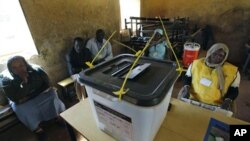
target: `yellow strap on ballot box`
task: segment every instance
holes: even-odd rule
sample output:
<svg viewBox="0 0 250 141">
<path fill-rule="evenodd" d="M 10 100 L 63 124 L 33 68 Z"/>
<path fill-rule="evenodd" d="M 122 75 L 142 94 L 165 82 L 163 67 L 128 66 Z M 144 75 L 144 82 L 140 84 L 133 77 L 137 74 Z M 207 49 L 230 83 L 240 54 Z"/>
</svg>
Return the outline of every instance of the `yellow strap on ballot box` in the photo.
<svg viewBox="0 0 250 141">
<path fill-rule="evenodd" d="M 138 53 L 138 55 L 136 59 L 130 68 L 128 73 L 127 73 L 122 85 L 120 89 L 120 90 L 113 92 L 114 94 L 119 96 L 119 100 L 121 100 L 122 95 L 126 94 L 126 91 L 127 93 L 129 89 L 126 89 L 124 92 L 124 88 L 126 84 L 128 78 L 132 71 L 132 70 L 139 60 L 142 55 L 148 47 L 149 47 L 150 43 L 154 37 L 155 35 L 154 33 L 153 35 L 147 43 L 142 51 Z"/>
<path fill-rule="evenodd" d="M 162 25 L 162 29 L 163 28 L 166 39 L 167 44 L 168 46 L 171 50 L 174 56 L 178 66 L 179 67 L 175 70 L 179 72 L 179 76 L 177 78 L 179 77 L 184 70 L 180 65 L 180 64 L 176 55 L 174 51 L 170 41 L 167 33 L 164 25 L 160 16 L 159 18 Z"/>
</svg>

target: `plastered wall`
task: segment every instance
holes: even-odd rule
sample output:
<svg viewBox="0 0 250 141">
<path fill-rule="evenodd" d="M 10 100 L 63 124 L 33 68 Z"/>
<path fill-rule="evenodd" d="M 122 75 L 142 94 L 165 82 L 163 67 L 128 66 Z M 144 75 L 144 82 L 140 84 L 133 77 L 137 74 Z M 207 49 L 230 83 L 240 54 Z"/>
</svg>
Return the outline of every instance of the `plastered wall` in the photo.
<svg viewBox="0 0 250 141">
<path fill-rule="evenodd" d="M 86 38 L 93 37 L 97 28 L 102 28 L 106 31 L 107 37 L 114 31 L 118 31 L 114 38 L 119 38 L 120 18 L 119 0 L 20 0 L 21 5 L 27 21 L 36 46 L 39 52 L 39 56 L 33 56 L 29 61 L 42 65 L 49 74 L 53 82 L 56 82 L 68 76 L 64 57 L 66 50 L 72 46 L 72 41 L 74 37 L 79 36 Z M 198 24 L 199 26 L 203 26 L 207 24 L 211 25 L 215 38 L 216 42 L 223 42 L 229 45 L 231 52 L 229 56 L 230 61 L 239 66 L 244 62 L 245 57 L 244 46 L 250 31 L 249 22 L 250 24 L 250 2 L 247 0 L 191 0 L 141 0 L 141 16 L 148 17 L 154 17 L 158 16 L 165 17 L 190 17 L 190 22 L 193 24 Z M 113 44 L 114 55 L 120 53 L 119 47 Z"/>
<path fill-rule="evenodd" d="M 106 33 L 107 37 L 111 35 L 115 30 L 119 34 L 120 22 L 119 0 L 20 0 L 21 5 L 27 21 L 33 38 L 36 46 L 39 52 L 39 56 L 33 56 L 29 61 L 42 65 L 49 74 L 51 79 L 54 83 L 68 76 L 65 60 L 65 54 L 68 48 L 72 47 L 72 41 L 74 37 L 79 36 L 85 38 L 89 38 L 95 36 L 95 32 L 98 28 L 102 28 Z M 115 54 L 119 52 L 115 46 L 113 49 Z M 116 34 L 113 38 L 117 38 L 120 35 Z"/>
<path fill-rule="evenodd" d="M 241 66 L 246 56 L 244 45 L 246 42 L 247 38 L 250 34 L 250 25 L 249 27 L 250 19 L 250 0 L 141 0 L 141 16 L 150 17 L 154 17 L 158 16 L 171 18 L 179 16 L 180 17 L 190 17 L 190 23 L 197 24 L 202 27 L 207 24 L 211 26 L 215 37 L 215 41 L 219 42 L 223 42 L 229 45 L 230 50 L 229 61 L 239 66 Z"/>
</svg>

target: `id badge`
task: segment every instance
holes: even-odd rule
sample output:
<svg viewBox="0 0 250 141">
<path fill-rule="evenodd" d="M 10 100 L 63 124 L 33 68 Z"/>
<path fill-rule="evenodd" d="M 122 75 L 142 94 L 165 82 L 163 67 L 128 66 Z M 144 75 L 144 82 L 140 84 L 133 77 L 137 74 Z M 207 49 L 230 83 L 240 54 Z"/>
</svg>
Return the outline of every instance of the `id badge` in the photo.
<svg viewBox="0 0 250 141">
<path fill-rule="evenodd" d="M 200 85 L 201 84 L 208 87 L 211 86 L 212 81 L 206 78 L 202 78 L 200 81 Z"/>
</svg>

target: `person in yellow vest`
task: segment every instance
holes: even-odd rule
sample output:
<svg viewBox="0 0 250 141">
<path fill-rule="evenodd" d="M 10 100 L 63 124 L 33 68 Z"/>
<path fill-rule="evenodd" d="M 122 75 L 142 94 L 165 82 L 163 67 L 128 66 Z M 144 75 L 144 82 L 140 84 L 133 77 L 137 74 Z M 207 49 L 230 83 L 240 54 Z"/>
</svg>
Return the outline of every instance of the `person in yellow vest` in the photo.
<svg viewBox="0 0 250 141">
<path fill-rule="evenodd" d="M 240 82 L 240 74 L 237 67 L 231 64 L 226 61 L 229 53 L 228 46 L 223 43 L 214 43 L 208 51 L 205 58 L 201 58 L 194 61 L 189 67 L 185 75 L 183 92 L 182 93 L 183 97 L 188 98 L 204 103 L 212 105 L 220 106 L 222 108 L 227 110 L 231 110 L 231 106 L 233 101 L 237 98 L 238 94 L 238 90 Z"/>
</svg>

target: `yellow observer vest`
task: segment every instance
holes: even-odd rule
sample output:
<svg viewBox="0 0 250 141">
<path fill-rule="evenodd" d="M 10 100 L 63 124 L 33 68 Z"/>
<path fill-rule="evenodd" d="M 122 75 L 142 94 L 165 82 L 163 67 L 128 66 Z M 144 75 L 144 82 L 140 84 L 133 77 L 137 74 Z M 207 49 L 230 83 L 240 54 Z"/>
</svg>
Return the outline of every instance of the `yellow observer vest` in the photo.
<svg viewBox="0 0 250 141">
<path fill-rule="evenodd" d="M 219 82 L 217 73 L 216 69 L 211 68 L 206 65 L 205 64 L 205 60 L 203 57 L 202 59 L 196 60 L 193 63 L 191 71 L 192 73 L 192 86 L 190 90 L 191 95 L 191 99 L 194 99 L 204 103 L 215 105 L 220 105 L 222 102 L 221 98 L 225 95 L 228 89 L 236 77 L 238 69 L 238 68 L 231 64 L 226 62 L 223 64 L 222 69 L 225 79 L 224 90 L 223 88 L 222 94 L 219 88 Z"/>
</svg>

